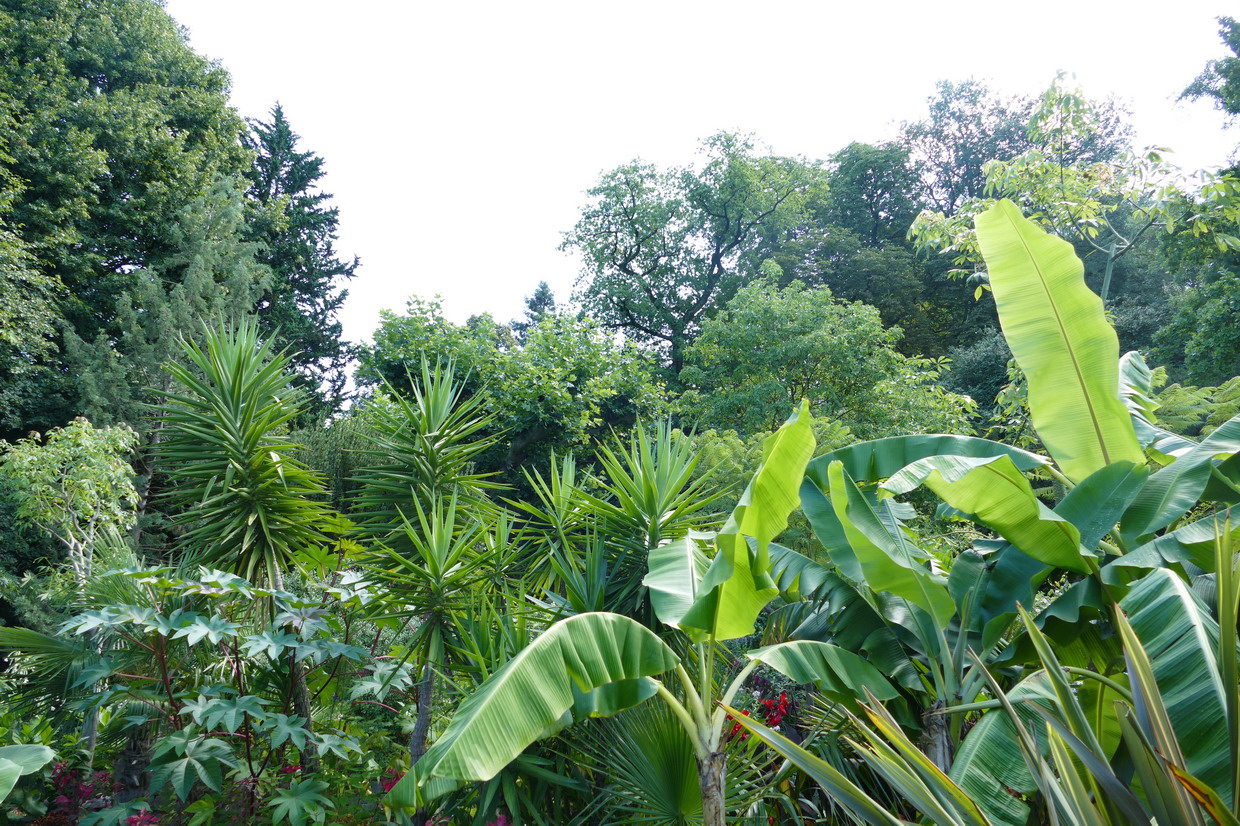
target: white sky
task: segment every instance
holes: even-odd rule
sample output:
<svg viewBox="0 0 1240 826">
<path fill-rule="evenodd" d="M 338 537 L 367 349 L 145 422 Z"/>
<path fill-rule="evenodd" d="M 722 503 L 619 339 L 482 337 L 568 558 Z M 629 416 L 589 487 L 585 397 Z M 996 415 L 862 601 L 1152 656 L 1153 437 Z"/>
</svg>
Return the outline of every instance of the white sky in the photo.
<svg viewBox="0 0 1240 826">
<path fill-rule="evenodd" d="M 900 121 L 921 119 L 937 79 L 982 78 L 1003 93 L 1040 93 L 1060 69 L 1073 72 L 1089 97 L 1117 94 L 1131 103 L 1138 143 L 1170 146 L 1186 168 L 1221 165 L 1240 140 L 1240 128 L 1223 131 L 1223 118 L 1205 103 L 1175 104 L 1175 98 L 1211 58 L 1224 56 L 1215 18 L 1240 11 L 1218 0 L 1189 0 L 1168 4 L 1046 0 L 1040 3 L 768 0 L 764 3 L 698 0 L 401 2 L 384 0 L 167 0 L 167 9 L 190 33 L 191 45 L 232 72 L 234 103 L 243 116 L 263 118 L 278 99 L 302 143 L 326 160 L 325 187 L 341 212 L 339 251 L 362 259 L 342 315 L 347 339 L 369 339 L 382 308 L 402 310 L 409 295 L 442 295 L 448 316 L 456 320 L 487 310 L 503 321 L 517 316 L 539 280 L 548 280 L 560 301 L 568 299 L 579 263 L 556 248 L 601 172 L 637 157 L 666 166 L 692 161 L 699 140 L 722 129 L 752 132 L 775 152 L 823 159 L 854 140 L 873 142 L 893 137 Z"/>
</svg>

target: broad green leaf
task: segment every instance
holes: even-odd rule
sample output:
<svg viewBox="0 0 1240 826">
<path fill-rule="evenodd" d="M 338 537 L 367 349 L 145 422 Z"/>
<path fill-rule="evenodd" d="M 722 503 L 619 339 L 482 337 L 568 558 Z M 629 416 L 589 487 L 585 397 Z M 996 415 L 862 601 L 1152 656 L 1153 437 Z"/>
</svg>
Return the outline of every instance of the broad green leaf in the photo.
<svg viewBox="0 0 1240 826">
<path fill-rule="evenodd" d="M 883 483 L 882 489 L 893 494 L 907 493 L 922 485 L 930 488 L 950 506 L 972 516 L 1032 557 L 1055 567 L 1085 573 L 1091 570 L 1081 552 L 1079 531 L 1070 523 L 1050 510 L 1036 497 L 1028 481 L 1007 456 L 980 458 L 937 456 L 917 461 Z"/>
<path fill-rule="evenodd" d="M 907 822 L 891 814 L 885 805 L 877 802 L 829 763 L 804 749 L 758 721 L 724 705 L 724 707 L 736 721 L 804 772 L 822 787 L 834 801 L 848 809 L 851 814 L 862 822 L 874 826 L 904 826 Z"/>
<path fill-rule="evenodd" d="M 0 758 L 0 801 L 5 800 L 15 786 L 22 773 L 21 768 L 18 764 L 4 758 Z"/>
<path fill-rule="evenodd" d="M 770 545 L 772 573 L 785 599 L 806 599 L 781 606 L 764 623 L 764 642 L 771 643 L 793 640 L 809 640 L 830 643 L 847 651 L 860 653 L 886 677 L 913 691 L 922 691 L 924 687 L 919 669 L 912 661 L 887 620 L 863 596 L 859 586 L 842 578 L 829 568 L 778 544 Z"/>
<path fill-rule="evenodd" d="M 280 713 L 276 713 L 268 716 L 264 723 L 264 727 L 269 731 L 272 747 L 277 747 L 286 742 L 291 742 L 298 750 L 305 749 L 308 733 L 305 727 L 305 719 L 298 716 L 290 716 Z"/>
<path fill-rule="evenodd" d="M 937 624 L 945 626 L 956 611 L 943 577 L 933 574 L 923 561 L 924 553 L 912 546 L 905 537 L 892 534 L 882 522 L 869 502 L 848 476 L 841 463 L 834 462 L 828 467 L 829 497 L 848 542 L 848 548 L 831 554 L 832 560 L 844 575 L 856 582 L 863 582 L 875 592 L 886 591 L 903 598 L 927 611 Z M 888 506 L 890 502 L 882 502 L 879 507 Z"/>
<path fill-rule="evenodd" d="M 588 612 L 557 622 L 505 664 L 462 702 L 449 726 L 410 772 L 393 788 L 384 802 L 398 809 L 416 804 L 417 784 L 427 786 L 439 777 L 449 781 L 489 780 L 532 743 L 562 726 L 579 696 L 604 685 L 653 676 L 673 668 L 679 662 L 674 652 L 647 628 L 625 616 Z"/>
<path fill-rule="evenodd" d="M 1084 284 L 1083 265 L 1068 242 L 1050 235 L 1023 217 L 1013 202 L 1002 200 L 976 218 L 977 239 L 986 263 L 1003 332 L 1016 360 L 1027 377 L 1031 418 L 1037 433 L 1065 475 L 1077 482 L 1099 469 L 1121 460 L 1142 464 L 1145 458 L 1128 412 L 1119 397 L 1118 338 L 1105 317 L 1102 300 Z"/>
<path fill-rule="evenodd" d="M 1139 493 L 1149 477 L 1148 467 L 1127 462 L 1118 462 L 1096 472 L 1071 489 L 1054 509 L 1055 513 L 1075 526 L 1080 532 L 1080 542 L 1085 549 L 1093 550 L 1104 537 L 1113 531 L 1123 512 Z"/>
<path fill-rule="evenodd" d="M 1212 787 L 1225 799 L 1230 799 L 1232 782 L 1229 749 L 1226 736 L 1226 691 L 1236 689 L 1223 686 L 1216 658 L 1219 629 L 1209 610 L 1179 577 L 1167 570 L 1154 570 L 1132 586 L 1120 605 L 1153 666 L 1153 675 L 1176 737 L 1184 749 L 1186 767 L 1191 774 Z"/>
<path fill-rule="evenodd" d="M 651 677 L 641 677 L 633 680 L 620 680 L 600 686 L 586 693 L 575 692 L 575 698 L 572 714 L 574 721 L 589 717 L 609 717 L 641 703 L 657 694 L 658 682 Z"/>
<path fill-rule="evenodd" d="M 202 617 L 198 616 L 177 631 L 173 638 L 186 638 L 188 645 L 193 646 L 205 639 L 209 639 L 212 644 L 218 644 L 225 636 L 236 637 L 240 626 L 219 616 Z"/>
<path fill-rule="evenodd" d="M 989 575 L 984 557 L 974 550 L 966 550 L 959 553 L 953 563 L 948 575 L 948 591 L 957 609 L 957 614 L 961 619 L 961 625 L 964 630 L 980 630 L 977 625 L 981 613 L 977 609 L 988 585 Z"/>
<path fill-rule="evenodd" d="M 813 683 L 821 690 L 837 699 L 863 700 L 867 691 L 877 699 L 886 700 L 899 696 L 898 692 L 877 668 L 854 653 L 834 645 L 821 642 L 803 640 L 783 643 L 751 650 L 745 655 L 750 659 L 759 661 L 783 674 L 799 684 Z"/>
<path fill-rule="evenodd" d="M 1024 826 L 1029 816 L 1029 807 L 1010 793 L 1009 789 L 1023 795 L 1032 794 L 1037 788 L 1021 750 L 1016 744 L 1017 731 L 1008 715 L 999 710 L 986 712 L 967 734 L 956 754 L 949 776 L 979 804 L 988 818 L 997 826 Z M 1044 672 L 1038 672 L 1016 685 L 1008 695 L 1026 729 L 1038 732 L 1046 730 L 1028 700 L 1050 703 L 1051 697 Z"/>
<path fill-rule="evenodd" d="M 1240 508 L 1232 507 L 1187 524 L 1157 537 L 1112 562 L 1103 569 L 1104 579 L 1110 584 L 1124 584 L 1140 575 L 1123 569 L 1148 569 L 1177 566 L 1182 570 L 1184 562 L 1208 572 L 1214 572 L 1216 563 L 1214 556 L 1216 537 L 1230 535 L 1233 542 L 1240 542 Z"/>
<path fill-rule="evenodd" d="M 1192 448 L 1196 443 L 1156 426 L 1155 413 L 1159 406 L 1153 398 L 1152 373 L 1140 352 L 1130 351 L 1121 357 L 1119 366 L 1120 382 L 1120 397 L 1132 416 L 1134 428 L 1140 444 L 1144 447 L 1152 447 L 1164 455 Z"/>
<path fill-rule="evenodd" d="M 673 627 L 678 627 L 682 618 L 692 606 L 697 597 L 701 580 L 711 563 L 703 552 L 697 539 L 689 535 L 650 550 L 648 557 L 648 573 L 642 583 L 649 589 L 651 602 L 655 613 L 663 623 Z"/>
<path fill-rule="evenodd" d="M 264 653 L 270 659 L 275 661 L 286 649 L 297 646 L 298 638 L 294 635 L 281 631 L 272 631 L 268 630 L 260 634 L 251 635 L 244 638 L 241 645 L 242 649 L 247 656 L 254 657 Z"/>
<path fill-rule="evenodd" d="M 1022 449 L 978 437 L 938 434 L 897 436 L 853 444 L 815 458 L 808 464 L 806 475 L 822 489 L 827 489 L 826 471 L 832 461 L 841 461 L 850 477 L 859 484 L 869 484 L 883 480 L 916 461 L 938 455 L 948 455 L 978 458 L 1008 456 L 1020 470 L 1026 471 L 1049 464 L 1046 458 Z"/>
<path fill-rule="evenodd" d="M 267 716 L 261 707 L 269 702 L 253 695 L 246 695 L 235 698 L 219 698 L 212 701 L 209 708 L 203 716 L 202 724 L 209 730 L 222 725 L 225 731 L 235 733 L 243 724 L 247 715 L 259 721 Z"/>
<path fill-rule="evenodd" d="M 807 401 L 783 425 L 765 441 L 763 461 L 716 540 L 717 552 L 702 580 L 696 601 L 681 619 L 680 626 L 694 641 L 710 638 L 723 640 L 752 635 L 758 614 L 779 592 L 769 574 L 768 544 L 786 528 L 788 516 L 799 505 L 799 488 L 815 445 Z M 757 540 L 752 548 L 746 537 Z"/>
<path fill-rule="evenodd" d="M 152 791 L 157 790 L 166 784 L 170 784 L 181 801 L 187 799 L 195 783 L 199 781 L 214 791 L 220 791 L 224 766 L 236 768 L 236 761 L 229 746 L 221 740 L 210 738 L 201 739 L 184 729 L 165 738 L 156 749 L 151 767 L 152 773 Z"/>
<path fill-rule="evenodd" d="M 360 754 L 362 751 L 360 746 L 354 738 L 347 736 L 342 736 L 342 733 L 329 733 L 317 732 L 310 736 L 316 751 L 321 758 L 329 753 L 343 759 L 349 759 L 349 752 Z"/>
<path fill-rule="evenodd" d="M 23 745 L 0 746 L 0 759 L 7 760 L 17 765 L 22 775 L 30 774 L 40 769 L 54 758 L 55 753 L 52 749 L 42 745 Z"/>
<path fill-rule="evenodd" d="M 834 583 L 838 578 L 830 568 L 788 548 L 772 542 L 768 549 L 771 575 L 779 590 L 781 596 L 790 601 L 815 597 L 821 589 Z"/>
<path fill-rule="evenodd" d="M 1214 457 L 1223 454 L 1233 454 L 1240 450 L 1240 417 L 1236 417 L 1223 424 L 1208 437 L 1170 464 L 1154 473 L 1124 515 L 1121 528 L 1125 537 L 1134 538 L 1157 531 L 1196 506 L 1210 478 Z"/>
<path fill-rule="evenodd" d="M 334 804 L 321 793 L 329 787 L 327 782 L 311 778 L 294 781 L 288 789 L 276 789 L 267 805 L 272 808 L 272 824 L 278 824 L 285 820 L 294 826 L 302 826 L 318 812 L 321 820 L 321 809 L 326 808 L 334 808 Z"/>
</svg>

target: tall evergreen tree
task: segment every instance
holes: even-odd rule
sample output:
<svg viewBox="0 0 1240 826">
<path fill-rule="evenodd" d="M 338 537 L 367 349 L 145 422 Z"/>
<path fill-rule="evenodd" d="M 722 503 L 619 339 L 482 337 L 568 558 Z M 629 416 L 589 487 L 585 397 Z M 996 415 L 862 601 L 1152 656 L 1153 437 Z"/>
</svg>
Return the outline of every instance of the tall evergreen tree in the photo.
<svg viewBox="0 0 1240 826">
<path fill-rule="evenodd" d="M 274 105 L 269 122 L 252 121 L 243 142 L 257 154 L 248 175 L 248 195 L 253 205 L 250 238 L 264 246 L 258 258 L 272 270 L 269 285 L 258 305 L 258 313 L 265 337 L 273 338 L 278 349 L 288 348 L 291 364 L 301 377 L 300 383 L 317 396 L 324 406 L 316 413 L 324 413 L 338 406 L 346 381 L 346 368 L 356 350 L 342 339 L 342 326 L 335 318 L 348 293 L 339 283 L 354 276 L 358 260 L 343 261 L 334 248 L 340 211 L 329 203 L 332 196 L 319 190 L 317 183 L 324 175 L 324 159 L 312 152 L 298 150 L 299 135 L 293 132 L 280 104 Z"/>
<path fill-rule="evenodd" d="M 514 320 L 510 322 L 510 326 L 520 343 L 524 345 L 529 330 L 545 318 L 556 313 L 556 304 L 553 292 L 546 281 L 540 281 L 532 295 L 526 297 L 525 302 L 526 307 L 524 320 Z"/>
</svg>

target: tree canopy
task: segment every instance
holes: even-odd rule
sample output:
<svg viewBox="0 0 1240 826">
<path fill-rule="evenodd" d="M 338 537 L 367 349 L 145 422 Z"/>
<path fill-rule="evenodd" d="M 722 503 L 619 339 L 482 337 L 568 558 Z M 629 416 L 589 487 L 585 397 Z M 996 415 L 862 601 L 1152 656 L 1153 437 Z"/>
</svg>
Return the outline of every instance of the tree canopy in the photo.
<svg viewBox="0 0 1240 826">
<path fill-rule="evenodd" d="M 721 132 L 703 142 L 705 160 L 701 168 L 663 170 L 637 160 L 606 173 L 588 193 L 592 199 L 574 228 L 565 235 L 563 249 L 578 251 L 585 260 L 576 295 L 588 313 L 612 329 L 622 330 L 635 341 L 657 347 L 677 375 L 684 364 L 684 351 L 702 323 L 732 297 L 753 271 L 741 268 L 761 235 L 798 222 L 808 193 L 825 179 L 822 169 L 804 159 L 756 154 L 750 138 Z"/>
</svg>

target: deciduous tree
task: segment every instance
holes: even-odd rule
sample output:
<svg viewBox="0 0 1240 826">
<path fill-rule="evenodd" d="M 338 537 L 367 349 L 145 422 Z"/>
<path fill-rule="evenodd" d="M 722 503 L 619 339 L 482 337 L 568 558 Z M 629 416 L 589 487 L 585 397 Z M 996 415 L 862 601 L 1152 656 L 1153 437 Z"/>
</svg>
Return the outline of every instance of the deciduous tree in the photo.
<svg viewBox="0 0 1240 826">
<path fill-rule="evenodd" d="M 817 165 L 798 158 L 756 154 L 750 139 L 722 132 L 704 141 L 705 163 L 700 169 L 663 170 L 637 160 L 608 172 L 588 194 L 592 197 L 575 227 L 565 235 L 563 249 L 579 251 L 585 260 L 576 295 L 590 314 L 609 327 L 623 331 L 633 340 L 658 347 L 676 375 L 684 365 L 684 351 L 703 321 L 725 303 L 757 268 L 740 266 L 761 235 L 800 220 L 804 196 L 824 175 Z"/>
<path fill-rule="evenodd" d="M 687 352 L 682 381 L 689 388 L 680 402 L 690 420 L 700 428 L 733 429 L 745 433 L 772 430 L 798 401 L 807 398 L 816 416 L 834 418 L 863 438 L 879 437 L 914 428 L 928 433 L 966 426 L 970 400 L 944 391 L 935 382 L 943 365 L 923 359 L 909 359 L 894 349 L 902 331 L 885 328 L 875 308 L 836 300 L 827 288 L 808 289 L 796 281 L 783 290 L 764 280 L 742 288 L 719 315 L 705 322 L 701 334 Z"/>
</svg>

